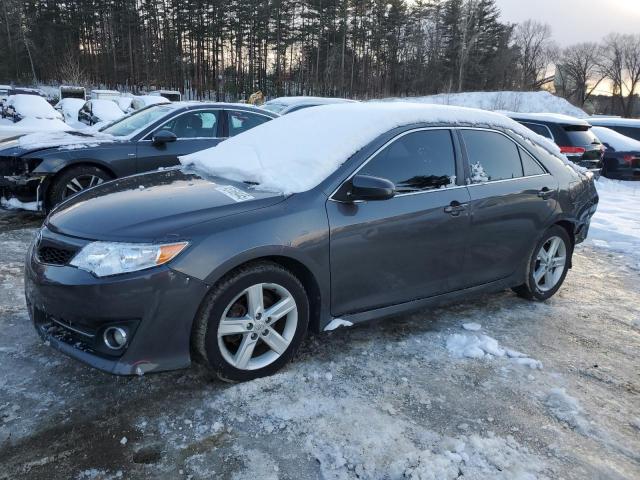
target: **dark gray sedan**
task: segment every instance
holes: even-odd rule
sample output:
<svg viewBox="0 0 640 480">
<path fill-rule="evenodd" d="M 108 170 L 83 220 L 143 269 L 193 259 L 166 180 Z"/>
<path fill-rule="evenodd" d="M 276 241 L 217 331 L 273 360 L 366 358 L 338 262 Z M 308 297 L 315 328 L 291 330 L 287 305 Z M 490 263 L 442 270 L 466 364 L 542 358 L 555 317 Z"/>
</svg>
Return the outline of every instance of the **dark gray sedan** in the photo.
<svg viewBox="0 0 640 480">
<path fill-rule="evenodd" d="M 558 291 L 570 267 L 574 246 L 585 239 L 598 199 L 591 174 L 584 174 L 571 167 L 549 145 L 536 143 L 538 137 L 504 116 L 448 107 L 379 106 L 370 104 L 320 107 L 288 115 L 263 125 L 196 157 L 191 167 L 134 176 L 102 184 L 64 202 L 49 217 L 28 252 L 26 264 L 26 299 L 38 333 L 54 347 L 101 370 L 119 374 L 135 374 L 187 367 L 194 358 L 202 361 L 223 379 L 246 380 L 274 373 L 290 360 L 309 329 L 318 332 L 467 297 L 472 294 L 512 288 L 518 295 L 533 300 L 546 300 Z"/>
</svg>

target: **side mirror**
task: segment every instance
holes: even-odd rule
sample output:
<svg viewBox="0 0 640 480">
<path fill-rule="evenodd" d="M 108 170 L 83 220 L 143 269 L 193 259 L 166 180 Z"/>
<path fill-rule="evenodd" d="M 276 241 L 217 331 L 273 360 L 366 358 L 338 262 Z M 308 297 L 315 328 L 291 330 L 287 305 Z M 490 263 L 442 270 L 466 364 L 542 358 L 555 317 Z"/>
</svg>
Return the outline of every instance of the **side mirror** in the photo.
<svg viewBox="0 0 640 480">
<path fill-rule="evenodd" d="M 358 200 L 368 200 L 372 201 L 379 200 L 386 200 L 394 197 L 395 193 L 395 187 L 394 183 L 386 179 L 377 177 L 362 175 L 355 175 L 351 180 L 351 186 L 350 190 L 347 194 L 348 198 L 353 201 Z"/>
<path fill-rule="evenodd" d="M 160 130 L 153 135 L 152 140 L 154 145 L 163 145 L 167 143 L 174 142 L 177 140 L 177 136 L 174 133 L 167 130 Z"/>
</svg>

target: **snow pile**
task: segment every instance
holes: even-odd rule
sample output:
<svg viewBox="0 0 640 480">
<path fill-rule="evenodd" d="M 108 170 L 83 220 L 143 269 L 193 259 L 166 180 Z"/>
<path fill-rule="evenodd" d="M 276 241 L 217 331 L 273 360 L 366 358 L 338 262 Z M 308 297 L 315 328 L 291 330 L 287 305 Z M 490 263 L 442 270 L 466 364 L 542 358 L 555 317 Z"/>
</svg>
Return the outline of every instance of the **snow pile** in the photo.
<svg viewBox="0 0 640 480">
<path fill-rule="evenodd" d="M 468 92 L 433 95 L 421 97 L 392 98 L 384 99 L 384 101 L 399 101 L 446 105 L 451 105 L 497 111 L 501 110 L 524 113 L 557 113 L 585 119 L 588 115 L 582 110 L 572 105 L 564 99 L 545 91 L 531 92 L 503 91 L 501 92 Z"/>
<path fill-rule="evenodd" d="M 85 100 L 74 98 L 66 98 L 59 101 L 56 106 L 56 109 L 59 109 L 62 113 L 67 123 L 72 123 L 78 121 L 78 113 L 85 103 Z"/>
<path fill-rule="evenodd" d="M 123 117 L 124 113 L 115 101 L 101 99 L 91 100 L 92 114 L 97 117 L 101 121 L 105 121 L 107 122 L 117 120 Z"/>
<path fill-rule="evenodd" d="M 600 247 L 618 251 L 629 255 L 633 255 L 640 260 L 640 183 L 613 180 L 602 177 L 596 182 L 599 198 L 598 209 L 592 218 L 588 236 L 588 242 Z"/>
<path fill-rule="evenodd" d="M 550 391 L 545 400 L 545 404 L 549 411 L 555 418 L 569 426 L 580 433 L 586 435 L 590 433 L 592 428 L 589 422 L 585 419 L 583 410 L 577 399 L 567 394 L 565 388 L 555 388 Z"/>
<path fill-rule="evenodd" d="M 542 369 L 543 367 L 540 361 L 530 358 L 526 355 L 520 352 L 501 346 L 497 340 L 484 334 L 453 334 L 448 336 L 446 343 L 446 348 L 452 356 L 458 358 L 491 359 L 495 357 L 505 357 L 520 365 L 528 366 L 532 369 Z M 469 323 L 462 326 L 465 330 L 478 331 L 482 328 L 478 323 Z"/>
<path fill-rule="evenodd" d="M 595 126 L 591 128 L 593 132 L 602 143 L 606 143 L 608 147 L 609 147 L 616 151 L 623 152 L 640 152 L 640 141 L 628 137 L 608 128 L 599 126 Z"/>
<path fill-rule="evenodd" d="M 7 199 L 4 197 L 0 197 L 0 206 L 6 209 L 12 210 L 15 209 L 33 211 L 38 211 L 38 202 L 22 202 L 14 197 Z"/>
<path fill-rule="evenodd" d="M 395 102 L 370 102 L 360 103 L 336 104 L 301 110 L 273 120 L 227 140 L 216 147 L 179 158 L 183 165 L 192 165 L 212 175 L 239 181 L 247 181 L 259 184 L 262 189 L 281 192 L 286 194 L 304 192 L 315 187 L 330 175 L 355 153 L 382 134 L 397 127 L 427 122 L 457 125 L 489 126 L 509 129 L 527 141 L 567 162 L 555 144 L 501 114 L 468 108 Z"/>
<path fill-rule="evenodd" d="M 18 144 L 21 148 L 28 149 L 40 149 L 58 147 L 62 149 L 73 149 L 97 146 L 101 143 L 117 141 L 117 138 L 111 135 L 98 132 L 94 132 L 89 135 L 84 133 L 74 132 L 52 132 L 50 133 L 35 133 L 23 136 L 18 139 Z"/>
</svg>

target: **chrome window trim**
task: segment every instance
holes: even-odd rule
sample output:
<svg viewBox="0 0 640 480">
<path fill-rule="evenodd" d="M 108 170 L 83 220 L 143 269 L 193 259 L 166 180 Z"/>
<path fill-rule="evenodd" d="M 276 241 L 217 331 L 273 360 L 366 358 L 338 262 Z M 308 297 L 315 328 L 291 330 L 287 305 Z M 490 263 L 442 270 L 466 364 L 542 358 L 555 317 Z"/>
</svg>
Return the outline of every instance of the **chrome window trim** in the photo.
<svg viewBox="0 0 640 480">
<path fill-rule="evenodd" d="M 347 178 L 333 191 L 329 197 L 329 200 L 338 203 L 363 203 L 363 200 L 357 200 L 350 202 L 345 202 L 334 198 L 334 196 L 341 187 L 352 178 L 384 149 L 397 140 L 408 134 L 420 131 L 441 130 L 449 130 L 453 132 L 455 127 L 445 126 L 447 127 L 421 127 L 406 131 L 401 133 L 389 140 L 379 148 L 372 154 Z M 397 198 L 412 195 L 445 191 L 460 188 L 465 188 L 467 185 L 455 185 L 451 187 L 413 192 L 411 192 L 395 195 L 391 198 Z M 455 165 L 455 143 L 452 137 L 452 147 L 454 154 L 454 167 Z"/>
<path fill-rule="evenodd" d="M 167 120 L 148 134 L 142 139 L 138 140 L 138 142 L 152 142 L 152 138 L 147 138 L 155 133 L 165 125 L 171 121 L 189 113 L 204 111 L 214 111 L 221 112 L 225 109 L 219 107 L 213 108 L 208 108 L 204 107 L 206 108 L 190 109 L 185 111 Z M 180 137 L 175 140 L 187 140 L 200 139 L 204 138 L 213 140 L 214 139 L 222 139 L 225 137 L 193 137 L 189 138 L 185 137 Z M 218 125 L 219 117 L 216 122 L 216 126 Z"/>
</svg>

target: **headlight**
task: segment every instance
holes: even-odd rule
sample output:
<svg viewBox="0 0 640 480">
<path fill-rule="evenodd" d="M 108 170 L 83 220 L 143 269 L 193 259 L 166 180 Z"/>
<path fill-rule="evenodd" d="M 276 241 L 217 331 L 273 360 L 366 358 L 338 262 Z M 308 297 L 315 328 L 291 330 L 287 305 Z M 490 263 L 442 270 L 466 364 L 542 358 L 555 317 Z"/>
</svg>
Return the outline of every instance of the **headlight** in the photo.
<svg viewBox="0 0 640 480">
<path fill-rule="evenodd" d="M 175 257 L 187 246 L 188 242 L 183 242 L 168 244 L 115 243 L 109 242 L 94 242 L 84 246 L 69 264 L 89 272 L 99 277 L 107 276 L 142 270 L 167 263 Z"/>
</svg>

